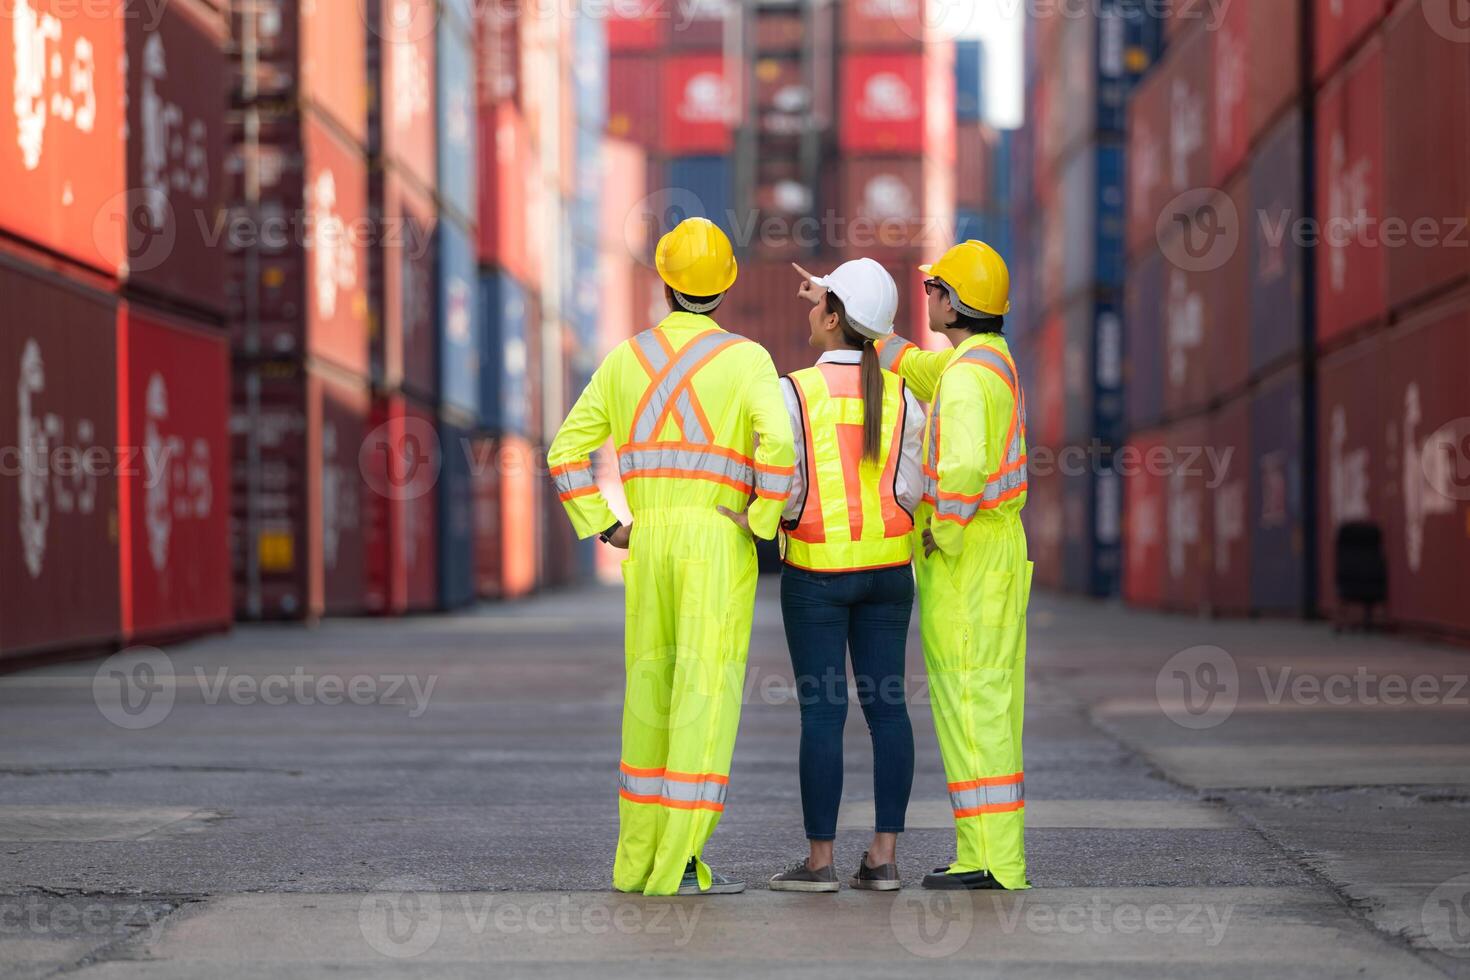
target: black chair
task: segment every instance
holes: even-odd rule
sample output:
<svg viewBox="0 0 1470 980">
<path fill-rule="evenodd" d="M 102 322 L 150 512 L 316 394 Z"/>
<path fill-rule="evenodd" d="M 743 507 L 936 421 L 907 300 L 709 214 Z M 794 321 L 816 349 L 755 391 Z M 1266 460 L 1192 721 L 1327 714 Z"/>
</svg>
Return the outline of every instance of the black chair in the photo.
<svg viewBox="0 0 1470 980">
<path fill-rule="evenodd" d="M 1344 628 L 1341 618 L 1341 610 L 1349 604 L 1363 605 L 1362 630 L 1368 631 L 1374 628 L 1372 617 L 1373 606 L 1385 603 L 1388 595 L 1387 563 L 1381 528 L 1376 524 L 1368 522 L 1350 522 L 1339 527 L 1336 538 L 1335 580 L 1339 605 L 1338 620 L 1334 627 L 1339 631 Z"/>
</svg>

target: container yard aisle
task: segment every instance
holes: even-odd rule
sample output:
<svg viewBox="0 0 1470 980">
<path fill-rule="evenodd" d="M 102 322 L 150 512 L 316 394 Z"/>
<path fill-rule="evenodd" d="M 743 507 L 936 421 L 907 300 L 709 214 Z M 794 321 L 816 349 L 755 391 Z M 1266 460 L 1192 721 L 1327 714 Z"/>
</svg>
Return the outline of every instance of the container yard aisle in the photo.
<svg viewBox="0 0 1470 980">
<path fill-rule="evenodd" d="M 626 898 L 610 892 L 622 673 L 619 589 L 574 590 L 448 616 L 372 622 L 329 620 L 317 630 L 255 625 L 153 654 L 150 673 L 133 661 L 51 666 L 0 678 L 0 902 L 6 914 L 0 974 L 35 977 L 75 968 L 84 977 L 480 975 L 576 976 L 593 964 L 605 975 L 766 975 L 775 967 L 807 975 L 974 974 L 978 967 L 1030 976 L 1084 968 L 1091 975 L 1466 976 L 1468 947 L 1445 917 L 1466 888 L 1445 877 L 1470 864 L 1464 821 L 1470 774 L 1464 653 L 1410 642 L 1336 637 L 1318 625 L 1195 621 L 1057 597 L 1035 602 L 1027 737 L 1032 891 L 1008 895 L 921 892 L 916 878 L 949 857 L 952 830 L 915 633 L 908 652 L 919 767 L 900 859 L 908 889 L 894 895 L 805 896 L 767 892 L 761 885 L 800 844 L 795 708 L 773 579 L 763 580 L 727 812 L 708 853 L 717 868 L 752 885 L 746 895 L 700 900 Z M 871 812 L 866 734 L 850 719 L 849 774 L 836 860 L 844 872 L 855 865 Z M 1378 694 L 1342 706 L 1335 677 Z M 1204 698 L 1179 677 L 1209 682 Z M 114 670 L 131 679 L 126 702 Z"/>
</svg>

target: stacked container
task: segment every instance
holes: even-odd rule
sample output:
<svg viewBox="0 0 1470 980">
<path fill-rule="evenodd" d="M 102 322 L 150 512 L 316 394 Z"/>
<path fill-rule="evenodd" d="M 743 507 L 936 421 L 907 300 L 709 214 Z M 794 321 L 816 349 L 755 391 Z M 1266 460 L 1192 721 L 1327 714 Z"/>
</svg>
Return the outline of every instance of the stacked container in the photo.
<svg viewBox="0 0 1470 980">
<path fill-rule="evenodd" d="M 984 102 L 984 80 L 985 60 L 983 43 L 978 40 L 963 40 L 956 43 L 956 153 L 955 184 L 956 211 L 951 240 L 957 243 L 972 240 L 984 241 L 1010 260 L 1014 259 L 1010 228 L 1010 199 L 1005 177 L 1009 172 L 1008 140 L 985 121 Z"/>
</svg>

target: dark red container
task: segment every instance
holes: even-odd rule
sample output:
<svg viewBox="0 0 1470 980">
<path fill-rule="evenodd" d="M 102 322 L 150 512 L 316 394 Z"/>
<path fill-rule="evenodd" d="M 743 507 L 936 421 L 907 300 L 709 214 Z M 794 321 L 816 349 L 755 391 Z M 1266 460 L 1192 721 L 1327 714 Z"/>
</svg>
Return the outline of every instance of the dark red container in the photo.
<svg viewBox="0 0 1470 980">
<path fill-rule="evenodd" d="M 1125 308 L 1126 358 L 1124 369 L 1125 412 L 1129 429 L 1152 428 L 1163 415 L 1166 361 L 1165 354 L 1165 269 L 1172 269 L 1157 250 L 1136 255 L 1130 266 L 1125 289 Z"/>
<path fill-rule="evenodd" d="M 478 102 L 483 107 L 503 102 L 513 102 L 518 98 L 520 89 L 521 31 L 521 14 L 523 5 L 514 0 L 484 0 L 476 6 L 476 47 Z"/>
<path fill-rule="evenodd" d="M 126 256 L 127 205 L 124 134 L 124 20 L 117 6 L 77 7 L 58 0 L 7 6 L 4 43 L 0 43 L 0 185 L 0 229 L 111 275 L 117 273 Z"/>
<path fill-rule="evenodd" d="M 1164 601 L 1170 608 L 1190 612 L 1205 610 L 1210 604 L 1212 527 L 1214 494 L 1210 486 L 1215 476 L 1208 450 L 1212 448 L 1210 423 L 1206 416 L 1197 416 L 1191 420 L 1174 424 L 1168 431 L 1166 441 L 1173 455 L 1164 478 L 1166 536 Z"/>
<path fill-rule="evenodd" d="M 864 254 L 879 252 L 887 254 L 913 248 L 924 230 L 925 217 L 929 213 L 925 206 L 925 167 L 923 159 L 898 157 L 879 159 L 849 159 L 841 164 L 842 207 L 839 216 L 847 222 L 845 235 L 848 247 Z"/>
<path fill-rule="evenodd" d="M 1301 366 L 1293 363 L 1260 382 L 1253 392 L 1250 439 L 1252 456 L 1250 528 L 1252 612 L 1299 615 L 1304 611 L 1307 587 L 1304 494 L 1307 486 L 1303 460 L 1305 437 Z"/>
<path fill-rule="evenodd" d="M 993 204 L 988 197 L 993 169 L 996 165 L 994 158 L 997 139 L 995 131 L 986 125 L 972 122 L 959 123 L 956 132 L 956 202 L 960 207 L 978 211 L 989 209 Z M 1008 160 L 1000 164 L 1008 167 Z"/>
<path fill-rule="evenodd" d="M 1210 521 L 1212 546 L 1210 552 L 1210 604 L 1215 613 L 1238 614 L 1249 612 L 1251 601 L 1251 540 L 1250 513 L 1252 458 L 1250 440 L 1250 398 L 1242 395 L 1228 402 L 1215 412 L 1210 421 L 1209 446 L 1219 464 L 1212 464 L 1207 457 L 1203 462 L 1208 466 L 1218 466 L 1212 479 Z"/>
<path fill-rule="evenodd" d="M 1470 633 L 1470 603 L 1466 603 L 1465 570 L 1470 567 L 1470 472 L 1470 405 L 1464 381 L 1470 369 L 1470 295 L 1462 294 L 1457 300 L 1417 316 L 1385 338 L 1386 385 L 1382 425 L 1386 434 L 1384 499 L 1389 531 L 1389 610 L 1395 620 L 1408 624 Z"/>
<path fill-rule="evenodd" d="M 1164 291 L 1162 316 L 1164 333 L 1163 368 L 1164 391 L 1163 404 L 1165 416 L 1178 417 L 1203 408 L 1211 398 L 1211 338 L 1215 336 L 1217 310 L 1210 305 L 1209 278 L 1217 273 L 1191 271 L 1172 264 L 1167 257 L 1167 249 L 1163 272 Z"/>
<path fill-rule="evenodd" d="M 1316 137 L 1316 211 L 1322 223 L 1323 241 L 1315 250 L 1318 315 L 1317 337 L 1321 344 L 1381 319 L 1386 306 L 1386 250 L 1381 244 L 1384 184 L 1384 67 L 1381 44 L 1375 39 L 1318 94 Z"/>
<path fill-rule="evenodd" d="M 926 4 L 932 5 L 932 0 L 845 0 L 840 5 L 840 35 L 844 46 L 849 49 L 893 48 L 912 49 L 936 37 L 927 16 Z"/>
<path fill-rule="evenodd" d="M 485 437 L 471 440 L 472 465 L 471 469 L 476 593 L 480 598 L 500 598 L 504 591 L 503 570 L 504 535 L 501 498 L 502 482 L 499 461 L 499 445 L 496 439 Z"/>
<path fill-rule="evenodd" d="M 672 155 L 726 154 L 733 145 L 733 102 L 731 81 L 727 78 L 725 58 L 719 54 L 692 54 L 667 57 L 662 63 L 661 146 L 663 152 Z"/>
<path fill-rule="evenodd" d="M 1027 386 L 1028 438 L 1036 444 L 1058 450 L 1065 444 L 1066 417 L 1069 398 L 1065 360 L 1066 329 L 1062 315 L 1058 313 L 1047 318 L 1028 351 L 1026 373 L 1030 376 Z"/>
<path fill-rule="evenodd" d="M 662 85 L 661 62 L 657 57 L 640 54 L 614 54 L 609 58 L 608 79 L 609 113 L 607 127 L 608 134 L 616 138 L 625 139 L 651 150 L 659 148 Z"/>
<path fill-rule="evenodd" d="M 1169 143 L 1169 106 L 1170 86 L 1163 71 L 1156 69 L 1141 82 L 1130 101 L 1128 112 L 1128 139 L 1127 248 L 1130 256 L 1149 248 L 1156 248 L 1156 230 L 1159 214 L 1171 197 L 1168 157 Z"/>
<path fill-rule="evenodd" d="M 0 364 L 4 368 L 6 397 L 0 399 L 0 432 L 5 433 L 0 460 L 0 591 L 5 597 L 0 616 L 0 655 L 106 644 L 119 637 L 118 499 L 114 469 L 117 426 L 116 300 L 77 281 L 54 277 L 0 255 L 0 296 L 4 297 L 6 314 L 0 321 Z"/>
<path fill-rule="evenodd" d="M 249 34 L 256 42 L 258 60 L 253 80 L 244 78 L 244 61 L 235 58 L 234 97 L 238 100 L 310 106 L 331 117 L 358 145 L 365 145 L 367 136 L 367 66 L 364 12 L 368 7 L 360 0 L 260 0 L 252 5 L 232 5 L 232 36 L 238 44 Z M 432 18 L 425 18 L 421 5 L 413 5 L 410 31 L 432 30 Z M 253 13 L 253 24 L 246 24 Z"/>
<path fill-rule="evenodd" d="M 401 387 L 428 401 L 437 396 L 435 323 L 434 314 L 437 211 L 431 198 L 393 168 L 374 175 L 374 181 L 381 181 L 383 216 L 374 244 L 374 302 L 372 347 L 372 375 L 376 384 L 391 390 Z"/>
<path fill-rule="evenodd" d="M 231 382 L 227 338 L 205 325 L 184 323 L 133 302 L 120 306 L 117 324 L 118 374 L 118 444 L 125 464 L 119 468 L 119 508 L 122 632 L 126 641 L 221 628 L 231 621 L 229 530 L 230 498 L 229 386 Z"/>
<path fill-rule="evenodd" d="M 378 122 L 376 152 L 403 169 L 425 188 L 433 188 L 437 179 L 436 104 L 436 37 L 428 7 L 422 0 L 375 0 L 382 11 L 378 27 L 378 65 L 376 118 Z M 485 6 L 495 8 L 495 0 L 490 0 Z"/>
<path fill-rule="evenodd" d="M 1201 31 L 1179 41 L 1177 47 L 1171 49 L 1162 65 L 1156 70 L 1164 73 L 1168 82 L 1167 102 L 1168 128 L 1166 178 L 1170 197 L 1210 185 L 1213 139 L 1214 81 L 1212 35 L 1210 31 Z"/>
<path fill-rule="evenodd" d="M 1300 79 L 1298 67 L 1302 10 L 1299 2 L 1272 3 L 1248 2 L 1230 4 L 1223 12 L 1218 28 L 1212 32 L 1213 110 L 1212 181 L 1221 186 L 1244 161 L 1251 146 L 1299 92 Z"/>
<path fill-rule="evenodd" d="M 673 50 L 685 49 L 720 50 L 724 42 L 726 26 L 732 14 L 738 14 L 738 0 L 668 0 L 662 5 L 669 13 L 669 29 L 666 41 Z"/>
<path fill-rule="evenodd" d="M 1252 323 L 1252 291 L 1253 263 L 1252 236 L 1259 225 L 1258 216 L 1253 213 L 1250 195 L 1251 187 L 1247 173 L 1241 173 L 1229 186 L 1227 195 L 1234 210 L 1223 210 L 1222 214 L 1234 214 L 1239 234 L 1236 246 L 1222 267 L 1199 275 L 1210 331 L 1206 337 L 1208 386 L 1212 398 L 1232 396 L 1244 388 L 1250 375 Z"/>
<path fill-rule="evenodd" d="M 365 384 L 312 371 L 295 362 L 234 363 L 231 488 L 235 606 L 240 619 L 306 619 L 361 612 L 364 608 L 364 546 L 362 523 L 365 490 L 358 457 L 368 435 L 369 398 Z"/>
<path fill-rule="evenodd" d="M 373 400 L 370 432 L 358 457 L 364 482 L 363 558 L 364 562 L 365 609 L 375 614 L 398 614 L 435 608 L 438 600 L 436 483 L 444 461 L 433 412 L 401 395 L 387 395 Z"/>
<path fill-rule="evenodd" d="M 751 261 L 741 265 L 739 279 L 716 317 L 722 327 L 763 345 L 772 356 L 778 371 L 783 374 L 811 366 L 819 354 L 809 346 L 810 330 L 807 318 L 811 306 L 797 296 L 800 278 L 786 261 Z M 831 268 L 809 269 L 819 275 Z M 835 268 L 836 262 L 829 260 L 827 265 Z"/>
<path fill-rule="evenodd" d="M 1396 427 L 1401 405 L 1385 414 L 1386 375 L 1389 363 L 1384 346 L 1375 334 L 1323 358 L 1318 369 L 1318 420 L 1316 443 L 1319 463 L 1318 500 L 1319 608 L 1329 616 L 1338 609 L 1335 575 L 1337 530 L 1346 522 L 1372 522 L 1387 533 L 1387 516 L 1384 504 L 1388 471 L 1384 438 L 1386 429 Z M 1400 542 L 1386 541 L 1388 549 L 1398 549 Z"/>
<path fill-rule="evenodd" d="M 1470 275 L 1470 96 L 1470 43 L 1466 43 L 1464 21 L 1457 41 L 1433 28 L 1431 18 L 1446 16 L 1452 5 L 1438 0 L 1412 0 L 1391 16 L 1385 46 L 1386 114 L 1391 136 L 1386 141 L 1385 217 L 1409 230 L 1400 247 L 1388 248 L 1388 301 L 1395 311 Z"/>
<path fill-rule="evenodd" d="M 1386 11 L 1396 0 L 1311 0 L 1314 4 L 1314 67 L 1316 79 L 1320 82 L 1329 76 L 1340 63 L 1342 58 L 1367 34 L 1383 20 Z"/>
<path fill-rule="evenodd" d="M 926 55 L 919 53 L 855 53 L 842 56 L 840 72 L 840 100 L 842 111 L 839 132 L 843 152 L 921 156 L 926 150 Z"/>
<path fill-rule="evenodd" d="M 1166 572 L 1167 520 L 1167 473 L 1170 456 L 1168 439 L 1161 432 L 1136 433 L 1115 461 L 1124 483 L 1124 529 L 1123 594 L 1126 601 L 1135 606 L 1157 608 L 1163 604 Z"/>
<path fill-rule="evenodd" d="M 1262 140 L 1249 167 L 1249 210 L 1241 212 L 1247 226 L 1241 240 L 1251 257 L 1249 359 L 1252 375 L 1264 373 L 1288 358 L 1297 356 L 1305 340 L 1303 327 L 1306 251 L 1296 232 L 1305 205 L 1302 177 L 1304 135 L 1300 115 L 1293 112 Z"/>
<path fill-rule="evenodd" d="M 1063 589 L 1065 574 L 1064 548 L 1065 538 L 1065 522 L 1063 492 L 1064 479 L 1053 469 L 1049 474 L 1035 473 L 1030 477 L 1026 504 L 1022 512 L 1022 519 L 1026 531 L 1029 556 L 1034 565 L 1033 587 L 1057 591 Z"/>
<path fill-rule="evenodd" d="M 258 155 L 261 180 L 261 203 L 257 222 L 245 205 L 240 183 L 235 193 L 237 215 L 252 234 L 236 243 L 230 259 L 230 316 L 236 351 L 251 356 L 305 356 L 321 359 L 362 377 L 368 374 L 368 245 L 371 238 L 366 161 L 361 151 L 344 141 L 310 112 L 300 116 L 266 117 L 258 149 L 236 145 L 232 177 L 239 182 L 250 155 Z M 252 271 L 251 252 L 258 265 Z"/>
<path fill-rule="evenodd" d="M 800 52 L 806 36 L 806 26 L 802 11 L 798 9 L 784 10 L 777 8 L 758 11 L 755 28 L 755 41 L 756 51 L 761 54 Z"/>
</svg>

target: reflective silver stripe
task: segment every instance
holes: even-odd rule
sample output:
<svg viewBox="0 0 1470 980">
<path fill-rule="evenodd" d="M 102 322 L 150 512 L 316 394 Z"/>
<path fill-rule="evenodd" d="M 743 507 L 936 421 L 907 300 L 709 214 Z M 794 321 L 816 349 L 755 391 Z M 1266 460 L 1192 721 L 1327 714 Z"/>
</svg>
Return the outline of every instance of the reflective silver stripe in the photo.
<svg viewBox="0 0 1470 980">
<path fill-rule="evenodd" d="M 960 359 L 974 363 L 988 365 L 997 369 L 1009 382 L 1013 390 L 1018 389 L 1019 385 L 1015 372 L 1006 358 L 997 352 L 986 348 L 974 348 L 961 355 Z"/>
<path fill-rule="evenodd" d="M 659 343 L 653 330 L 646 330 L 636 336 L 634 340 L 655 372 L 661 372 L 667 364 L 668 358 L 663 346 Z"/>
<path fill-rule="evenodd" d="M 881 367 L 888 370 L 893 370 L 894 366 L 907 351 L 917 346 L 913 343 L 898 337 L 894 338 L 884 345 L 879 357 Z"/>
<path fill-rule="evenodd" d="M 682 428 L 686 441 L 699 444 L 708 444 L 710 440 L 692 407 L 689 391 L 686 389 L 680 392 L 676 405 Z"/>
<path fill-rule="evenodd" d="M 658 797 L 661 793 L 664 781 L 661 776 L 634 776 L 620 770 L 619 775 L 619 784 L 620 788 L 635 796 Z"/>
<path fill-rule="evenodd" d="M 596 486 L 596 482 L 590 467 L 565 471 L 556 475 L 553 479 L 556 488 L 561 495 L 577 490 Z"/>
<path fill-rule="evenodd" d="M 732 480 L 747 486 L 754 486 L 755 474 L 752 466 L 712 452 L 700 452 L 678 449 L 642 449 L 625 451 L 619 455 L 619 469 L 622 476 L 650 470 L 673 470 L 693 476 L 710 475 Z"/>
<path fill-rule="evenodd" d="M 717 331 L 696 338 L 679 351 L 674 364 L 655 389 L 643 413 L 637 420 L 633 429 L 632 442 L 650 442 L 655 436 L 654 430 L 669 400 L 695 364 L 720 347 L 739 339 L 722 331 Z M 650 338 L 656 347 L 656 339 Z"/>
<path fill-rule="evenodd" d="M 770 494 L 790 495 L 794 477 L 789 474 L 784 475 L 771 473 L 755 469 L 755 488 Z"/>
<path fill-rule="evenodd" d="M 662 794 L 667 799 L 679 802 L 695 803 L 699 802 L 723 804 L 726 798 L 727 787 L 724 783 L 708 780 L 693 783 L 673 780 L 664 780 Z"/>
<path fill-rule="evenodd" d="M 1009 784 L 984 786 L 949 793 L 954 811 L 974 810 L 982 807 L 1020 803 L 1024 801 L 1024 781 Z"/>
<path fill-rule="evenodd" d="M 978 501 L 972 502 L 941 498 L 936 501 L 935 507 L 937 515 L 956 517 L 963 521 L 970 521 L 978 511 L 980 506 Z"/>
</svg>

